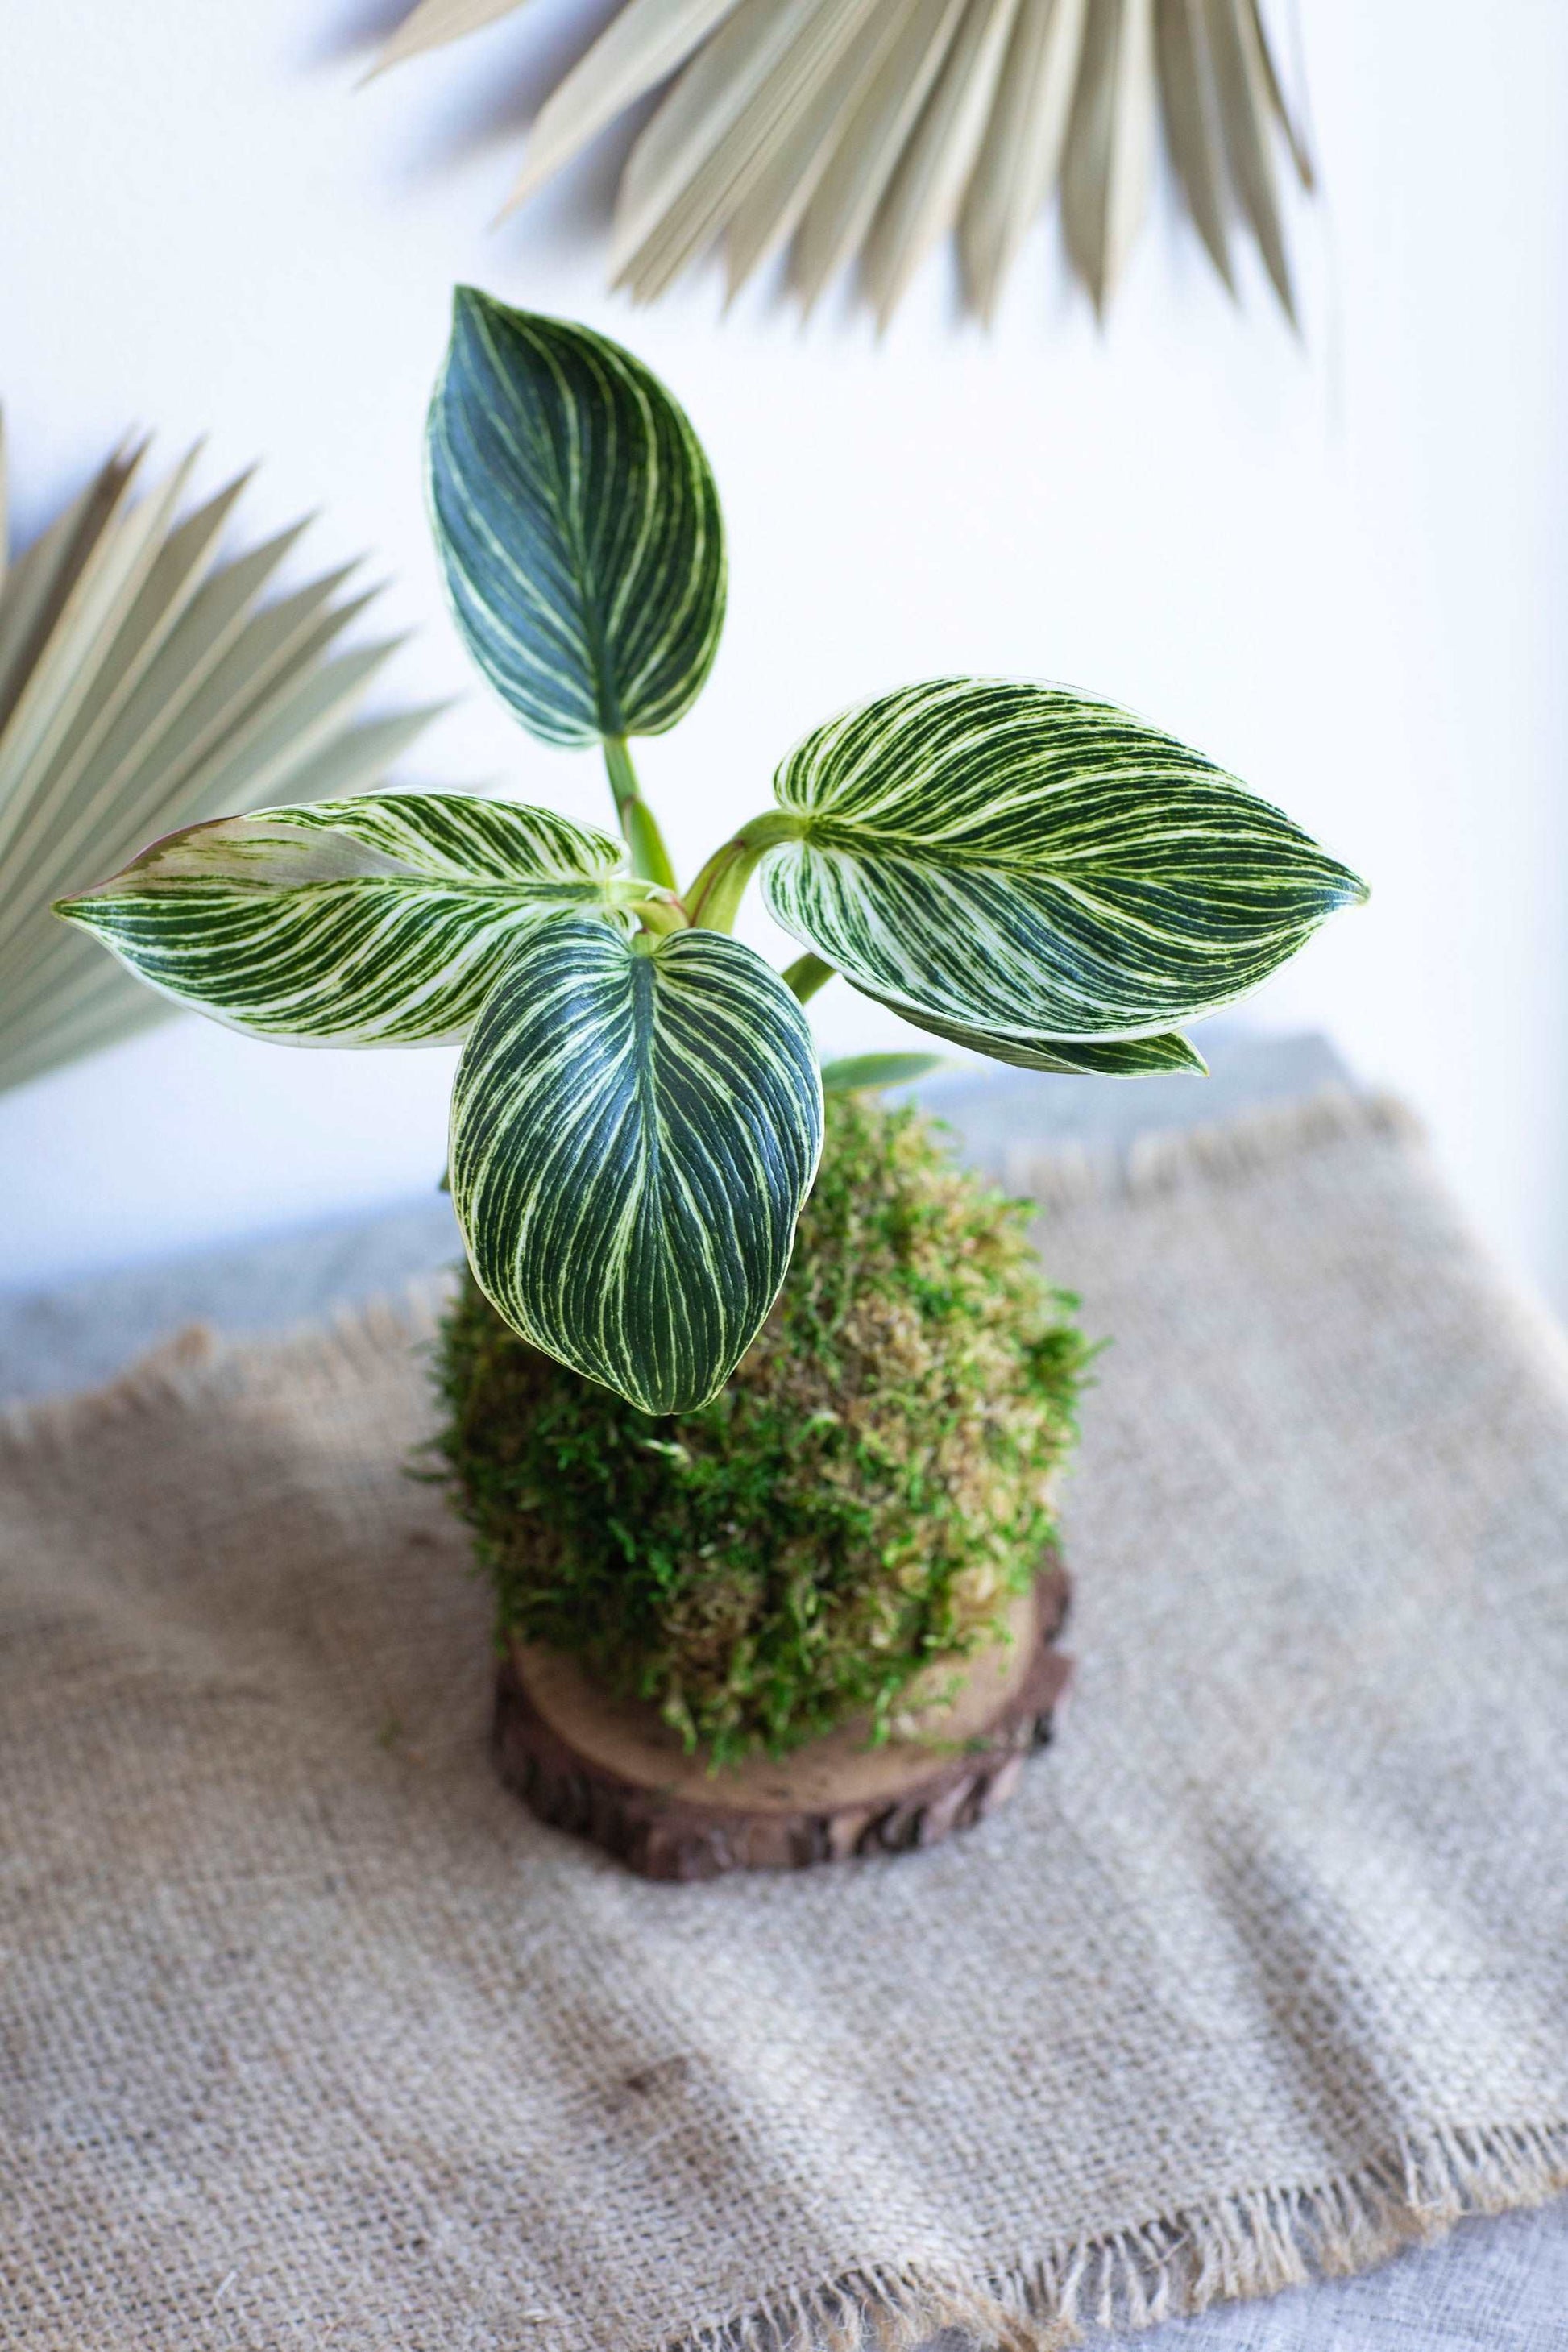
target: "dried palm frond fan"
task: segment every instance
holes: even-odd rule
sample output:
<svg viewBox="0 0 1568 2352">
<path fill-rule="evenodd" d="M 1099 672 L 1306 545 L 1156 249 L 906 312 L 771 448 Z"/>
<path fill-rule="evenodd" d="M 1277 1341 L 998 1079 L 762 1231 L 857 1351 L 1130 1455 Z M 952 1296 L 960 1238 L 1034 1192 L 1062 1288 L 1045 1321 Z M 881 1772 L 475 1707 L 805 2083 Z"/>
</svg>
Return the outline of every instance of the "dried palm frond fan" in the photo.
<svg viewBox="0 0 1568 2352">
<path fill-rule="evenodd" d="M 247 478 L 237 479 L 181 521 L 176 515 L 196 453 L 141 500 L 133 493 L 146 444 L 117 452 L 63 516 L 5 570 L 5 443 L 0 436 L 0 1089 L 113 1041 L 173 1011 L 49 912 L 53 899 L 113 871 L 153 834 L 268 803 L 313 800 L 371 788 L 434 714 L 429 709 L 356 724 L 353 709 L 394 646 L 384 642 L 327 657 L 330 646 L 372 598 L 336 600 L 349 566 L 264 605 L 258 599 L 304 527 L 299 524 L 233 560 L 217 562 L 219 539 Z"/>
<path fill-rule="evenodd" d="M 611 276 L 640 300 L 654 298 L 714 241 L 723 241 L 731 293 L 787 242 L 789 282 L 808 310 L 843 266 L 858 257 L 863 287 L 885 321 L 931 246 L 956 227 L 969 305 L 989 319 L 1022 241 L 1058 185 L 1068 260 L 1102 310 L 1142 218 L 1159 115 L 1188 210 L 1226 285 L 1234 288 L 1229 238 L 1237 218 L 1254 234 L 1282 305 L 1295 317 L 1275 163 L 1278 136 L 1305 187 L 1313 181 L 1306 147 L 1286 105 L 1257 0 L 629 0 L 540 110 L 510 205 L 521 202 L 625 109 L 677 74 L 632 150 L 618 187 Z M 385 47 L 376 69 L 456 39 L 513 11 L 523 0 L 421 0 Z"/>
</svg>

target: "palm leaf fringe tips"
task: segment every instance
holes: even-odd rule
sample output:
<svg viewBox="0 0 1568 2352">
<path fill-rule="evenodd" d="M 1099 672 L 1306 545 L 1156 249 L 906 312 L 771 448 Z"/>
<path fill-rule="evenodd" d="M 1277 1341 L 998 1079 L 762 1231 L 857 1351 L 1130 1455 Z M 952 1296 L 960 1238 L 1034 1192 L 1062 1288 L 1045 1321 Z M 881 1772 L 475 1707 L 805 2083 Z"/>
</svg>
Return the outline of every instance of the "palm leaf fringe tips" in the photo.
<svg viewBox="0 0 1568 2352">
<path fill-rule="evenodd" d="M 843 268 L 858 260 L 863 289 L 885 324 L 930 249 L 956 231 L 968 306 L 989 320 L 1023 239 L 1058 189 L 1068 263 L 1102 314 L 1146 211 L 1157 120 L 1188 212 L 1226 285 L 1235 291 L 1231 242 L 1238 228 L 1253 235 L 1283 309 L 1296 317 L 1277 173 L 1280 147 L 1304 188 L 1313 185 L 1310 161 L 1284 99 L 1257 0 L 629 0 L 541 109 L 508 209 L 521 203 L 630 105 L 669 83 L 632 149 L 618 188 L 611 276 L 638 300 L 653 299 L 714 243 L 723 244 L 731 294 L 787 245 L 787 281 L 808 312 Z M 523 0 L 421 0 L 384 50 L 377 69 L 455 40 L 512 12 Z"/>
<path fill-rule="evenodd" d="M 152 835 L 273 801 L 306 802 L 372 788 L 434 714 L 429 709 L 356 724 L 354 708 L 394 646 L 389 641 L 331 655 L 328 649 L 372 597 L 338 598 L 349 566 L 263 605 L 261 593 L 305 527 L 300 524 L 234 559 L 219 562 L 219 540 L 245 484 L 243 476 L 182 520 L 176 517 L 196 453 L 142 498 L 136 498 L 145 445 L 119 450 L 64 514 L 6 570 L 4 529 L 0 527 L 0 1089 L 121 1038 L 173 1009 L 104 956 L 90 938 L 51 919 L 51 902 L 112 872 Z M 4 515 L 5 447 L 0 436 L 0 516 Z"/>
</svg>

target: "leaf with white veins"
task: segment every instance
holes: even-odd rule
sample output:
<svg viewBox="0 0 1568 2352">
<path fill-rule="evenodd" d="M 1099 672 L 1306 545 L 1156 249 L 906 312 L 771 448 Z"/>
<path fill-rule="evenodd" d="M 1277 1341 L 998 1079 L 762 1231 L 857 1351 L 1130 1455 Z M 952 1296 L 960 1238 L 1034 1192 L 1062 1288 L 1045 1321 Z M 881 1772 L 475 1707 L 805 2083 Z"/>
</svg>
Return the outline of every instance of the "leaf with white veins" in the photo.
<svg viewBox="0 0 1568 2352">
<path fill-rule="evenodd" d="M 584 328 L 521 312 L 466 287 L 457 291 L 451 341 L 430 409 L 427 442 L 429 499 L 436 538 L 457 622 L 479 668 L 522 723 L 542 740 L 569 747 L 668 730 L 695 700 L 714 658 L 724 613 L 726 566 L 721 514 L 707 459 L 685 415 L 651 373 L 620 346 Z"/>
<path fill-rule="evenodd" d="M 624 902 L 637 888 L 620 877 L 621 844 L 542 810 L 459 794 L 402 793 L 279 808 L 193 826 L 158 840 L 112 879 L 58 904 L 58 913 L 94 932 L 141 978 L 175 1001 L 251 1034 L 287 1044 L 338 1045 L 428 1045 L 463 1036 L 522 934 L 547 918 L 589 912 L 625 924 Z"/>
<path fill-rule="evenodd" d="M 1208 1066 L 1189 1041 L 1175 1030 L 1131 1039 L 1089 1042 L 1050 1039 L 1033 1042 L 1005 1037 L 995 1033 L 938 1021 L 905 1012 L 904 1017 L 921 1031 L 1013 1066 L 1061 1075 L 1091 1075 L 1122 1078 L 1185 1072 L 1206 1076 Z"/>
<path fill-rule="evenodd" d="M 815 1176 L 822 1139 L 822 1097 L 813 1042 L 801 1007 L 776 973 L 750 948 L 722 933 L 689 929 L 633 944 L 605 924 L 567 919 L 539 928 L 518 950 L 465 1045 L 454 1096 L 450 1161 L 453 1199 L 478 1281 L 505 1319 L 531 1343 L 655 1414 L 696 1409 L 721 1387 L 768 1313 L 787 1270 L 796 1220 Z"/>
<path fill-rule="evenodd" d="M 1364 886 L 1286 817 L 1206 760 L 1131 714 L 1058 688 L 950 678 L 905 688 L 848 712 L 809 736 L 778 770 L 774 793 L 798 836 L 767 850 L 760 871 L 765 900 L 781 925 L 865 992 L 927 1026 L 998 1055 L 1009 1045 L 1146 1038 L 1237 1002 L 1270 975 L 1334 909 L 1365 898 Z"/>
</svg>

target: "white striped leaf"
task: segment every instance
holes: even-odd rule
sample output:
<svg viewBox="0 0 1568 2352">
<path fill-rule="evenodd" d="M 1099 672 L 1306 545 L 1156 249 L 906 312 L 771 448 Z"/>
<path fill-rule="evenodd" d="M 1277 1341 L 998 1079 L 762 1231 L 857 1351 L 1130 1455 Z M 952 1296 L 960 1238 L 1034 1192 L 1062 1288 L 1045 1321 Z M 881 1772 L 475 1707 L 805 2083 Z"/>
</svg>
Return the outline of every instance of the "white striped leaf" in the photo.
<svg viewBox="0 0 1568 2352">
<path fill-rule="evenodd" d="M 1032 1041 L 1008 1038 L 998 1034 L 905 1013 L 914 1026 L 953 1044 L 1015 1066 L 1056 1074 L 1132 1077 L 1184 1072 L 1207 1076 L 1207 1065 L 1187 1038 L 1175 1030 L 1136 1038 L 1106 1040 L 1095 1043 L 1060 1039 Z"/>
<path fill-rule="evenodd" d="M 178 510 L 191 460 L 138 503 L 140 451 L 120 451 L 60 520 L 6 567 L 0 547 L 0 1089 L 164 1017 L 170 1004 L 131 982 L 85 931 L 55 922 L 50 908 L 62 894 L 122 864 L 152 837 L 223 814 L 374 789 L 432 712 L 359 724 L 355 709 L 391 646 L 331 650 L 367 600 L 339 598 L 346 571 L 310 582 L 278 601 L 258 602 L 301 527 L 226 560 L 222 543 L 245 483 L 242 476 L 182 518 Z M 0 433 L 0 516 L 5 507 L 4 443 Z"/>
<path fill-rule="evenodd" d="M 617 842 L 543 811 L 459 794 L 409 793 L 353 798 L 282 808 L 192 826 L 156 842 L 114 878 L 58 905 L 59 914 L 95 933 L 140 977 L 166 996 L 251 1034 L 295 1045 L 402 1045 L 447 1043 L 464 1036 L 521 937 L 546 918 L 594 910 L 599 921 L 630 921 L 619 909 L 631 886 L 616 877 L 625 853 Z"/>
<path fill-rule="evenodd" d="M 726 564 L 721 508 L 706 458 L 686 416 L 649 371 L 617 345 L 584 328 L 514 310 L 469 288 L 458 289 L 450 345 L 431 405 L 427 443 L 430 504 L 437 543 L 457 621 L 479 667 L 527 729 L 546 741 L 568 747 L 668 730 L 695 700 L 713 661 L 724 614 Z"/>
<path fill-rule="evenodd" d="M 822 1097 L 812 1039 L 801 1005 L 753 950 L 726 935 L 694 929 L 634 943 L 604 923 L 567 919 L 541 927 L 521 945 L 486 1004 L 463 1052 L 454 1095 L 450 1161 L 453 1197 L 477 1279 L 504 1318 L 529 1342 L 656 1414 L 696 1409 L 721 1388 L 764 1319 L 786 1273 L 797 1216 L 815 1176 L 822 1138 Z"/>
<path fill-rule="evenodd" d="M 764 897 L 779 922 L 863 991 L 922 1024 L 995 1054 L 1010 1045 L 1151 1037 L 1233 1003 L 1258 985 L 1335 909 L 1365 898 L 1364 887 L 1286 817 L 1195 752 L 1122 710 L 1033 684 L 946 679 L 902 689 L 850 711 L 808 737 L 777 771 L 774 793 L 798 835 L 769 850 L 761 867 Z"/>
</svg>

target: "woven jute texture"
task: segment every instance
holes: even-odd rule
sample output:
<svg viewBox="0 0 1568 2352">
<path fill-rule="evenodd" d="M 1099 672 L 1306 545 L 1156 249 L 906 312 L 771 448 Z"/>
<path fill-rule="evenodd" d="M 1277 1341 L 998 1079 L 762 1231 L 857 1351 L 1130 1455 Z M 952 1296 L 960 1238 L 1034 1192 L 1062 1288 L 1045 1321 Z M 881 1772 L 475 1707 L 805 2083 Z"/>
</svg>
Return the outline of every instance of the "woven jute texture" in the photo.
<svg viewBox="0 0 1568 2352">
<path fill-rule="evenodd" d="M 927 1854 L 683 1888 L 648 1885 L 534 1822 L 491 1775 L 487 1605 L 437 1496 L 401 1468 L 428 1423 L 426 1303 L 264 1349 L 174 1349 L 108 1392 L 34 1412 L 0 1444 L 4 1660 L 0 1710 L 5 2138 L 0 2149 L 0 2343 L 54 2350 L 631 2352 L 694 2336 L 713 2347 L 853 2340 L 874 2325 L 905 2347 L 949 2322 L 1009 2346 L 1048 2347 L 1100 2316 L 1130 2323 L 1373 2261 L 1409 2236 L 1568 2185 L 1568 1389 L 1556 1340 L 1472 1248 L 1391 1106 L 1331 1098 L 1194 1139 L 1146 1145 L 1113 1171 L 1014 1155 L 1044 1200 L 1047 1261 L 1110 1335 L 1066 1517 L 1080 1674 L 1074 1710 L 1009 1810 Z"/>
</svg>

